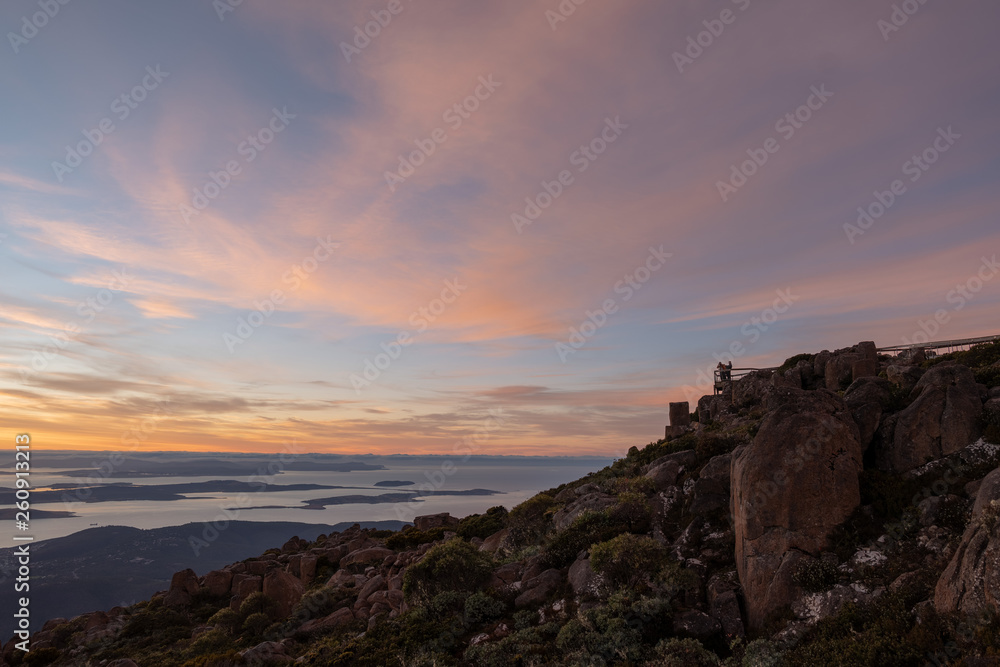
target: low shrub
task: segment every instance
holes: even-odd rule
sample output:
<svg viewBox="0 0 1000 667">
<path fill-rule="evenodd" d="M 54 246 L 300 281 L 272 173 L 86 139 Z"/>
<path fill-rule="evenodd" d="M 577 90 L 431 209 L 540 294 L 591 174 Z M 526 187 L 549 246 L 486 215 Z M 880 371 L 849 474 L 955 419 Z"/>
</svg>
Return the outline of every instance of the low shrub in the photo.
<svg viewBox="0 0 1000 667">
<path fill-rule="evenodd" d="M 506 607 L 501 601 L 481 592 L 477 592 L 467 598 L 464 607 L 464 616 L 467 624 L 476 625 L 496 620 L 503 616 Z"/>
<path fill-rule="evenodd" d="M 507 526 L 509 530 L 509 538 L 514 544 L 523 545 L 534 543 L 545 534 L 551 522 L 551 510 L 554 504 L 554 500 L 552 496 L 546 493 L 540 493 L 518 505 L 511 510 L 507 518 Z"/>
<path fill-rule="evenodd" d="M 431 548 L 420 561 L 408 567 L 404 575 L 403 592 L 410 601 L 427 601 L 443 591 L 473 591 L 486 582 L 491 574 L 492 558 L 458 537 Z"/>
<path fill-rule="evenodd" d="M 441 527 L 432 528 L 426 531 L 419 530 L 411 525 L 403 530 L 395 533 L 388 537 L 385 543 L 388 548 L 395 550 L 404 550 L 417 547 L 425 543 L 432 542 L 442 539 L 444 535 L 445 529 Z"/>
<path fill-rule="evenodd" d="M 821 664 L 833 667 L 859 667 L 873 665 L 884 667 L 900 667 L 924 664 L 925 656 L 944 646 L 937 633 L 917 624 L 909 611 L 910 604 L 898 594 L 886 593 L 868 605 L 845 604 L 839 614 L 822 621 L 794 648 L 785 655 L 783 664 L 792 667 L 810 667 Z"/>
<path fill-rule="evenodd" d="M 696 639 L 690 639 L 671 638 L 660 642 L 655 649 L 656 658 L 647 664 L 651 667 L 717 667 L 720 663 L 718 657 L 713 653 L 709 651 Z"/>
<path fill-rule="evenodd" d="M 807 592 L 819 592 L 827 590 L 837 583 L 839 576 L 837 566 L 831 562 L 808 557 L 801 560 L 792 574 L 792 578 L 795 583 Z"/>
<path fill-rule="evenodd" d="M 661 598 L 641 596 L 630 590 L 622 589 L 608 596 L 606 604 L 586 610 L 560 628 L 555 643 L 566 664 L 644 664 L 643 661 L 653 657 L 652 647 L 669 633 L 670 601 Z"/>
<path fill-rule="evenodd" d="M 504 506 L 496 506 L 488 509 L 485 514 L 475 514 L 468 516 L 461 520 L 456 530 L 457 534 L 464 539 L 470 539 L 474 537 L 484 539 L 503 529 L 506 524 L 508 512 Z"/>
<path fill-rule="evenodd" d="M 257 637 L 263 634 L 264 630 L 271 625 L 272 621 L 266 613 L 260 612 L 254 612 L 247 616 L 242 625 L 243 632 L 253 637 Z"/>
<path fill-rule="evenodd" d="M 612 585 L 621 585 L 634 587 L 649 575 L 658 572 L 665 564 L 666 548 L 650 537 L 626 533 L 607 541 L 602 542 L 591 547 L 590 562 L 595 571 L 605 576 Z"/>
<path fill-rule="evenodd" d="M 228 607 L 223 607 L 207 620 L 207 624 L 226 633 L 232 634 L 240 624 L 240 615 L 234 610 Z"/>
<path fill-rule="evenodd" d="M 275 600 L 259 591 L 256 591 L 247 596 L 240 605 L 239 612 L 240 617 L 245 619 L 254 614 L 259 613 L 263 614 L 270 621 L 278 620 L 279 612 L 278 606 Z"/>
<path fill-rule="evenodd" d="M 626 531 L 628 527 L 620 521 L 612 517 L 608 511 L 602 512 L 586 512 L 575 519 L 569 527 L 555 535 L 544 550 L 546 564 L 550 567 L 562 567 L 574 561 L 580 552 L 595 543 L 608 540 Z"/>
<path fill-rule="evenodd" d="M 553 622 L 544 625 L 520 630 L 498 641 L 493 641 L 469 647 L 464 654 L 465 664 L 471 664 L 480 667 L 508 667 L 512 665 L 531 665 L 552 664 L 553 658 L 554 639 L 559 630 L 559 626 Z"/>
</svg>

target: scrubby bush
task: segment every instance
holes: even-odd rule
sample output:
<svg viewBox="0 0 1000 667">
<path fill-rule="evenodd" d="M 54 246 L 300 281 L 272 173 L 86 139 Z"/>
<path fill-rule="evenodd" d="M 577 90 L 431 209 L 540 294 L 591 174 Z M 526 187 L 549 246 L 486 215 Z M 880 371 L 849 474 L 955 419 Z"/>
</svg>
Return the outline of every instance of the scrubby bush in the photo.
<svg viewBox="0 0 1000 667">
<path fill-rule="evenodd" d="M 545 556 L 546 564 L 550 567 L 562 567 L 574 561 L 579 553 L 594 543 L 608 540 L 624 532 L 629 528 L 620 521 L 612 517 L 608 511 L 601 512 L 585 512 L 576 518 L 569 527 L 555 535 L 545 549 Z"/>
<path fill-rule="evenodd" d="M 653 656 L 651 649 L 669 630 L 670 601 L 663 599 L 636 595 L 633 591 L 623 589 L 609 596 L 605 604 L 585 611 L 564 625 L 559 632 L 555 642 L 565 660 L 564 664 L 601 664 L 600 659 L 606 664 L 639 664 Z"/>
<path fill-rule="evenodd" d="M 648 496 L 654 493 L 656 489 L 656 483 L 650 478 L 643 475 L 633 477 L 627 477 L 617 478 L 612 481 L 610 485 L 610 489 L 611 493 L 616 495 L 631 494 L 635 495 Z"/>
<path fill-rule="evenodd" d="M 481 592 L 477 592 L 470 596 L 465 602 L 464 609 L 465 619 L 468 624 L 476 625 L 492 621 L 499 618 L 504 614 L 505 606 L 501 601 Z"/>
<path fill-rule="evenodd" d="M 483 667 L 508 667 L 512 665 L 532 665 L 551 664 L 553 640 L 559 629 L 557 624 L 550 623 L 541 626 L 533 627 L 518 631 L 500 640 L 469 647 L 464 653 L 465 663 Z"/>
<path fill-rule="evenodd" d="M 783 653 L 778 645 L 773 641 L 766 639 L 758 639 L 749 643 L 744 649 L 743 654 L 741 667 L 780 667 Z"/>
<path fill-rule="evenodd" d="M 708 650 L 696 639 L 690 639 L 671 638 L 660 642 L 655 648 L 656 658 L 648 664 L 652 667 L 716 667 L 720 664 L 717 656 Z"/>
<path fill-rule="evenodd" d="M 484 515 L 474 514 L 462 519 L 456 529 L 458 535 L 466 539 L 477 537 L 483 539 L 505 528 L 508 512 L 504 506 L 496 506 L 488 509 Z"/>
<path fill-rule="evenodd" d="M 263 613 L 270 621 L 277 620 L 279 613 L 278 605 L 272 598 L 259 591 L 256 591 L 247 596 L 240 605 L 239 614 L 244 619 L 256 613 Z"/>
<path fill-rule="evenodd" d="M 672 600 L 686 591 L 698 588 L 699 577 L 693 571 L 686 568 L 679 562 L 668 558 L 666 562 L 655 574 L 653 580 L 655 588 L 664 599 Z"/>
<path fill-rule="evenodd" d="M 456 538 L 429 550 L 421 560 L 407 568 L 404 576 L 403 591 L 407 598 L 414 601 L 427 601 L 443 591 L 473 591 L 488 580 L 491 574 L 492 558 L 460 538 Z"/>
<path fill-rule="evenodd" d="M 180 629 L 182 633 L 189 625 L 187 618 L 182 614 L 172 609 L 162 606 L 162 602 L 157 600 L 160 604 L 151 603 L 142 611 L 132 616 L 121 632 L 122 638 L 145 637 L 155 634 L 167 634 L 174 628 Z"/>
<path fill-rule="evenodd" d="M 232 634 L 240 624 L 240 615 L 234 610 L 228 607 L 224 607 L 218 611 L 208 619 L 207 624 L 228 633 Z"/>
<path fill-rule="evenodd" d="M 58 649 L 50 647 L 31 649 L 24 657 L 21 664 L 31 667 L 43 667 L 54 664 L 57 659 L 62 655 Z"/>
<path fill-rule="evenodd" d="M 384 667 L 388 665 L 449 665 L 455 663 L 451 655 L 458 646 L 458 637 L 465 631 L 460 621 L 452 626 L 452 619 L 441 619 L 430 614 L 426 608 L 418 607 L 394 619 L 386 619 L 370 628 L 366 632 L 343 638 L 333 637 L 312 647 L 307 655 L 308 664 L 341 667 Z"/>
<path fill-rule="evenodd" d="M 647 536 L 625 533 L 607 541 L 596 544 L 591 548 L 590 561 L 595 571 L 605 576 L 612 585 L 625 585 L 633 587 L 647 577 L 653 576 L 665 565 L 666 549 L 655 540 Z"/>
<path fill-rule="evenodd" d="M 227 632 L 219 628 L 215 628 L 202 634 L 192 641 L 186 652 L 192 656 L 197 656 L 209 653 L 221 652 L 230 647 L 232 643 L 232 639 Z"/>
<path fill-rule="evenodd" d="M 307 592 L 293 608 L 290 618 L 295 619 L 301 624 L 311 619 L 321 618 L 328 615 L 344 605 L 344 600 L 353 601 L 358 591 L 342 588 L 322 587 Z"/>
<path fill-rule="evenodd" d="M 537 611 L 529 609 L 523 609 L 514 613 L 513 617 L 514 627 L 517 630 L 522 630 L 531 627 L 537 623 L 538 617 Z"/>
<path fill-rule="evenodd" d="M 839 573 L 836 565 L 828 561 L 807 557 L 800 560 L 792 575 L 793 581 L 804 590 L 808 592 L 820 592 L 829 589 L 837 582 Z"/>
<path fill-rule="evenodd" d="M 254 637 L 260 636 L 268 626 L 270 626 L 272 621 L 266 613 L 260 612 L 255 612 L 248 615 L 242 624 L 242 628 L 244 632 Z"/>
<path fill-rule="evenodd" d="M 427 608 L 430 614 L 439 618 L 444 618 L 453 615 L 464 608 L 465 602 L 470 595 L 466 592 L 450 590 L 436 594 L 427 604 Z"/>
<path fill-rule="evenodd" d="M 702 434 L 696 439 L 695 451 L 700 462 L 706 462 L 716 456 L 732 452 L 738 446 L 747 442 L 737 433 L 728 433 L 708 432 Z"/>
<path fill-rule="evenodd" d="M 554 503 L 553 497 L 545 492 L 536 495 L 513 508 L 507 518 L 507 526 L 509 530 L 509 538 L 514 544 L 525 545 L 536 541 L 545 534 L 551 522 L 551 510 Z"/>
<path fill-rule="evenodd" d="M 443 527 L 437 527 L 424 531 L 419 530 L 412 526 L 411 525 L 399 532 L 394 533 L 387 539 L 385 543 L 388 548 L 396 550 L 403 550 L 413 548 L 425 543 L 437 541 L 443 538 L 445 530 Z"/>
<path fill-rule="evenodd" d="M 942 646 L 937 633 L 925 627 L 917 626 L 909 610 L 912 603 L 893 593 L 886 593 L 868 605 L 846 603 L 838 615 L 822 621 L 794 648 L 785 654 L 782 664 L 791 667 L 810 667 L 821 664 L 833 667 L 858 667 L 876 665 L 883 667 L 900 667 L 924 664 L 927 655 Z"/>
<path fill-rule="evenodd" d="M 620 525 L 624 531 L 639 533 L 647 532 L 650 528 L 651 514 L 649 501 L 644 493 L 626 492 L 618 496 L 617 503 L 608 509 L 607 513 L 612 522 Z"/>
</svg>

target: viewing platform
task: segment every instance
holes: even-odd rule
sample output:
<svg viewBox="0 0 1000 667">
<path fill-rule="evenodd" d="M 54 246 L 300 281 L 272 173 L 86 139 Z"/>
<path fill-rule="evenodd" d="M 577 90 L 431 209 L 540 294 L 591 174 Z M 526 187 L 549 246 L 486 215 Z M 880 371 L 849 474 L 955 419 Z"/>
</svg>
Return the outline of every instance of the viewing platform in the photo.
<svg viewBox="0 0 1000 667">
<path fill-rule="evenodd" d="M 714 373 L 714 392 L 716 395 L 721 393 L 734 382 L 753 372 L 763 370 L 775 370 L 775 368 L 734 368 L 724 370 L 716 369 Z"/>
</svg>

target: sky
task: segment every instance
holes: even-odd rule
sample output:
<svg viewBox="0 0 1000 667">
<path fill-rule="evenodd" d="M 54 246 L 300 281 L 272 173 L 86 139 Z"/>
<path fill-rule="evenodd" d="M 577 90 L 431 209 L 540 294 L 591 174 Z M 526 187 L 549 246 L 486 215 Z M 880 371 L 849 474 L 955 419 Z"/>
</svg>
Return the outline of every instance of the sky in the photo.
<svg viewBox="0 0 1000 667">
<path fill-rule="evenodd" d="M 0 337 L 0 429 L 31 434 L 35 448 L 449 454 L 463 442 L 482 454 L 617 455 L 662 437 L 669 403 L 711 393 L 704 374 L 724 359 L 741 368 L 776 366 L 789 356 L 873 340 L 880 346 L 997 334 L 1000 228 L 1000 52 L 996 40 L 1000 4 L 983 1 L 794 0 L 462 2 L 458 0 L 125 1 L 9 0 L 0 7 Z"/>
</svg>

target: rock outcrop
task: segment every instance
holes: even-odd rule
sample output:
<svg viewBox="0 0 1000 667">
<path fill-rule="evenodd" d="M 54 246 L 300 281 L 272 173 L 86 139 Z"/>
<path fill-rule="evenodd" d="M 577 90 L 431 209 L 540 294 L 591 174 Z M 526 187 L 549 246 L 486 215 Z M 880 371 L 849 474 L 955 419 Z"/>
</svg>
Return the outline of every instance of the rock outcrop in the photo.
<svg viewBox="0 0 1000 667">
<path fill-rule="evenodd" d="M 299 578 L 283 570 L 277 569 L 270 572 L 264 577 L 262 587 L 263 593 L 274 600 L 281 617 L 290 614 L 295 605 L 301 598 L 305 589 Z"/>
<path fill-rule="evenodd" d="M 560 510 L 553 515 L 553 523 L 558 530 L 563 530 L 569 527 L 576 518 L 587 512 L 600 512 L 615 504 L 615 498 L 602 492 L 595 492 L 584 495 Z"/>
<path fill-rule="evenodd" d="M 883 413 L 891 404 L 892 396 L 891 383 L 887 380 L 875 377 L 864 377 L 853 382 L 844 394 L 844 400 L 850 410 L 859 428 L 862 450 L 867 450 L 880 426 Z"/>
<path fill-rule="evenodd" d="M 190 603 L 193 595 L 198 591 L 199 587 L 198 578 L 194 571 L 190 569 L 186 569 L 173 575 L 168 593 L 164 598 L 164 605 L 171 607 L 181 607 Z"/>
<path fill-rule="evenodd" d="M 414 518 L 414 525 L 418 530 L 425 531 L 430 529 L 439 527 L 446 528 L 456 526 L 459 522 L 459 520 L 447 513 L 438 513 L 438 514 L 418 516 Z"/>
<path fill-rule="evenodd" d="M 996 469 L 984 480 L 977 495 L 972 518 L 953 557 L 935 587 L 934 604 L 939 614 L 959 611 L 969 614 L 1000 613 L 1000 469 Z"/>
<path fill-rule="evenodd" d="M 980 436 L 983 405 L 982 386 L 977 384 L 971 370 L 961 365 L 940 365 L 932 368 L 922 375 L 912 391 L 913 402 L 899 414 L 896 420 L 892 440 L 884 444 L 877 456 L 877 464 L 880 469 L 898 473 L 903 473 L 958 451 L 975 441 Z"/>
<path fill-rule="evenodd" d="M 859 428 L 843 400 L 833 392 L 781 389 L 772 402 L 776 404 L 764 420 L 754 441 L 732 460 L 732 509 L 735 526 L 736 563 L 746 600 L 749 627 L 759 629 L 772 616 L 798 598 L 798 590 L 792 578 L 798 561 L 804 554 L 818 556 L 824 549 L 833 530 L 847 518 L 860 503 L 858 476 L 862 468 L 862 453 Z"/>
</svg>

